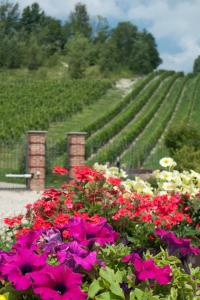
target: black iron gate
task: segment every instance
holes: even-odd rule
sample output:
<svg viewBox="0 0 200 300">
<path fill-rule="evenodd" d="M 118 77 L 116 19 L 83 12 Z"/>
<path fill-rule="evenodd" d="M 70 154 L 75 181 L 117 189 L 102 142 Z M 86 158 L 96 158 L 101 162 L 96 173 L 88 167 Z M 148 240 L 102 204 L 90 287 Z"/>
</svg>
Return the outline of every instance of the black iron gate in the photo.
<svg viewBox="0 0 200 300">
<path fill-rule="evenodd" d="M 9 189 L 27 189 L 28 184 L 27 171 L 27 144 L 26 137 L 23 137 L 19 142 L 12 145 L 0 142 L 0 190 Z"/>
</svg>

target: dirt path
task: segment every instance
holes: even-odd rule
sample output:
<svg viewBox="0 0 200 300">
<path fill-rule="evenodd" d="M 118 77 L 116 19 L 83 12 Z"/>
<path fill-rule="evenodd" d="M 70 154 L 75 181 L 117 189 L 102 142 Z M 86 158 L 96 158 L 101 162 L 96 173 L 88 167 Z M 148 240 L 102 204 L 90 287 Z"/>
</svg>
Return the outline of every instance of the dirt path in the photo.
<svg viewBox="0 0 200 300">
<path fill-rule="evenodd" d="M 0 226 L 2 226 L 4 217 L 13 216 L 23 212 L 26 210 L 24 208 L 26 204 L 35 202 L 40 197 L 40 193 L 27 191 L 2 191 L 4 190 L 0 191 Z"/>
<path fill-rule="evenodd" d="M 122 78 L 118 80 L 115 85 L 116 87 L 117 88 L 123 91 L 125 95 L 129 93 L 132 89 L 134 84 L 138 81 L 139 78 L 136 78 L 132 80 L 127 78 Z"/>
</svg>

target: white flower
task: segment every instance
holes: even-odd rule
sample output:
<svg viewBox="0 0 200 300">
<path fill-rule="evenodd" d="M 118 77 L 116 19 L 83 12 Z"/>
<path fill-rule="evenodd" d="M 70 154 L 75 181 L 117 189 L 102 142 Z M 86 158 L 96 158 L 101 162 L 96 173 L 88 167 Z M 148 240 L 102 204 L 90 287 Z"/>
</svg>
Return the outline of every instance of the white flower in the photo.
<svg viewBox="0 0 200 300">
<path fill-rule="evenodd" d="M 171 172 L 166 171 L 162 171 L 160 174 L 159 178 L 166 181 L 171 181 L 173 177 Z"/>
<path fill-rule="evenodd" d="M 161 166 L 166 168 L 167 167 L 175 167 L 177 164 L 176 163 L 172 158 L 168 157 L 163 157 L 165 158 L 162 158 L 159 162 Z"/>
<path fill-rule="evenodd" d="M 162 189 L 166 191 L 175 191 L 176 189 L 176 184 L 172 182 L 164 182 L 162 186 Z"/>
</svg>

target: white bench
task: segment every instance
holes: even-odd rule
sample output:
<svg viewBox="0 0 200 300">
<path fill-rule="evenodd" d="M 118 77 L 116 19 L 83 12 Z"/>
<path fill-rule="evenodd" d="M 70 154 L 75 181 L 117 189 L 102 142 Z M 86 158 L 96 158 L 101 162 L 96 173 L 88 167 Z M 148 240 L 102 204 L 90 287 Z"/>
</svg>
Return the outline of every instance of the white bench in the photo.
<svg viewBox="0 0 200 300">
<path fill-rule="evenodd" d="M 34 175 L 30 174 L 6 174 L 5 177 L 10 178 L 27 178 L 27 179 L 32 177 Z"/>
</svg>

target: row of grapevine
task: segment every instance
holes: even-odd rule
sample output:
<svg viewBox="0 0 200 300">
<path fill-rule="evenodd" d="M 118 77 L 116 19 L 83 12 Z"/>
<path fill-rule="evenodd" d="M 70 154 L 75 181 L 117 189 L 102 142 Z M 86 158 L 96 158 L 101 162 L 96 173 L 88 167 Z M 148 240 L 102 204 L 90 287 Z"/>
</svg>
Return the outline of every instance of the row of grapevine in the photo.
<svg viewBox="0 0 200 300">
<path fill-rule="evenodd" d="M 129 167 L 139 167 L 141 166 L 151 150 L 157 142 L 157 141 L 162 134 L 169 121 L 181 95 L 186 79 L 182 78 L 175 82 L 174 86 L 171 90 L 169 95 L 164 102 L 152 120 L 148 127 L 146 127 L 135 144 L 131 147 L 129 149 L 126 153 L 122 158 L 122 163 L 127 163 Z"/>
<path fill-rule="evenodd" d="M 149 82 L 159 74 L 159 72 L 155 72 L 150 74 L 142 80 L 139 80 L 135 85 L 132 91 L 123 99 L 111 110 L 109 111 L 100 118 L 99 118 L 89 125 L 83 128 L 83 131 L 87 132 L 88 137 L 90 136 L 102 127 L 109 122 L 118 114 L 124 109 L 125 109 L 128 104 L 138 95 Z"/>
<path fill-rule="evenodd" d="M 132 101 L 130 103 L 126 108 L 126 109 L 121 112 L 104 127 L 95 134 L 90 137 L 87 141 L 86 146 L 86 157 L 89 157 L 105 144 L 125 127 L 134 117 L 141 109 L 150 98 L 155 92 L 164 79 L 169 76 L 170 73 L 166 72 L 157 78 L 153 79 L 143 92 L 144 93 L 141 93 Z"/>
<path fill-rule="evenodd" d="M 176 111 L 172 121 L 168 130 L 177 126 L 177 125 L 180 126 L 188 123 L 188 121 L 192 105 L 194 101 L 194 99 L 196 95 L 196 89 L 197 91 L 199 84 L 200 86 L 200 77 L 196 77 L 194 78 L 187 78 L 185 85 L 184 91 L 181 98 L 181 103 Z M 149 168 L 157 168 L 159 159 L 165 156 L 169 156 L 170 154 L 164 143 L 164 139 L 163 137 L 162 141 L 157 144 L 154 150 L 144 163 L 144 167 Z"/>
<path fill-rule="evenodd" d="M 48 129 L 50 123 L 67 119 L 74 113 L 82 110 L 85 106 L 95 102 L 103 95 L 110 86 L 110 82 L 106 80 L 58 80 L 48 80 L 44 81 L 34 80 L 20 81 L 16 81 L 0 82 L 0 140 L 6 142 L 15 142 L 25 131 L 33 129 L 44 130 Z"/>
<path fill-rule="evenodd" d="M 116 139 L 113 139 L 112 143 L 108 144 L 106 148 L 100 149 L 98 153 L 93 158 L 89 159 L 89 163 L 92 163 L 96 161 L 99 161 L 104 163 L 108 161 L 114 163 L 118 156 L 120 156 L 122 152 L 126 150 L 127 148 L 135 139 L 142 131 L 144 127 L 148 124 L 155 113 L 164 100 L 166 96 L 176 80 L 179 76 L 181 75 L 177 74 L 172 76 L 158 89 L 157 93 L 152 96 L 149 102 L 145 107 L 145 108 L 140 115 L 123 130 L 121 132 Z"/>
<path fill-rule="evenodd" d="M 196 87 L 195 91 L 193 104 L 191 109 L 189 117 L 189 121 L 188 122 L 194 126 L 196 126 L 199 130 L 199 126 L 200 122 L 199 123 L 200 117 L 199 118 L 200 114 L 200 76 L 198 76 L 197 86 Z"/>
</svg>

